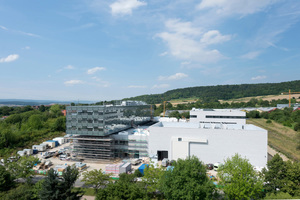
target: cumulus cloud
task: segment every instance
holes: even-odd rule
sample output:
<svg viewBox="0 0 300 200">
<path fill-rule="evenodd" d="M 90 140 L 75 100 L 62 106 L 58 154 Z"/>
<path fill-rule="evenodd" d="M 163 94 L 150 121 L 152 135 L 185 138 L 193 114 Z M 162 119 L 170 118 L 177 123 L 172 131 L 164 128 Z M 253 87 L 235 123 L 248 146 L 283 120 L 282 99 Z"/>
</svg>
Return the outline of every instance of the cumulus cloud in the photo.
<svg viewBox="0 0 300 200">
<path fill-rule="evenodd" d="M 165 22 L 165 24 L 167 31 L 159 33 L 156 36 L 162 39 L 166 43 L 170 53 L 173 56 L 180 59 L 187 60 L 196 61 L 206 63 L 216 62 L 222 59 L 226 58 L 216 49 L 210 49 L 208 45 L 222 43 L 226 41 L 230 40 L 231 36 L 227 35 L 223 36 L 218 30 L 214 30 L 203 33 L 199 28 L 194 27 L 191 22 L 182 22 L 176 19 L 176 20 L 171 19 Z"/>
<path fill-rule="evenodd" d="M 131 15 L 133 9 L 136 9 L 142 6 L 146 6 L 147 4 L 146 2 L 142 2 L 137 0 L 118 0 L 110 5 L 112 15 Z"/>
<path fill-rule="evenodd" d="M 176 74 L 168 76 L 159 76 L 158 80 L 178 80 L 188 77 L 188 75 L 183 73 L 176 73 Z"/>
<path fill-rule="evenodd" d="M 257 1 L 253 0 L 229 0 L 231 1 L 225 0 L 202 0 L 200 4 L 196 7 L 201 10 L 206 9 L 214 9 L 216 14 L 226 15 L 237 14 L 246 15 L 255 13 L 261 11 L 265 9 L 269 6 L 279 1 L 277 0 L 261 0 Z"/>
<path fill-rule="evenodd" d="M 221 35 L 219 31 L 217 30 L 213 30 L 209 31 L 203 34 L 203 37 L 201 38 L 201 42 L 205 44 L 215 44 L 222 43 L 231 39 L 231 35 Z"/>
<path fill-rule="evenodd" d="M 140 85 L 131 85 L 127 87 L 130 88 L 137 88 L 135 89 L 142 88 L 146 88 L 148 86 Z"/>
<path fill-rule="evenodd" d="M 251 80 L 260 80 L 268 78 L 265 76 L 255 76 L 257 77 L 252 77 Z"/>
<path fill-rule="evenodd" d="M 96 73 L 98 71 L 102 71 L 106 69 L 107 68 L 101 67 L 95 67 L 87 70 L 87 74 L 91 75 L 92 74 Z"/>
<path fill-rule="evenodd" d="M 67 86 L 71 86 L 79 84 L 83 84 L 84 82 L 81 80 L 68 80 L 70 81 L 66 81 L 63 83 Z"/>
<path fill-rule="evenodd" d="M 19 56 L 18 54 L 12 54 L 8 56 L 3 58 L 0 58 L 0 63 L 11 62 L 16 60 L 20 57 Z"/>
<path fill-rule="evenodd" d="M 156 89 L 167 88 L 171 85 L 168 84 L 161 84 L 157 85 L 155 85 L 151 88 L 153 89 Z"/>
<path fill-rule="evenodd" d="M 259 51 L 253 51 L 248 53 L 247 53 L 241 56 L 241 58 L 246 59 L 254 59 L 259 56 L 261 52 Z"/>
</svg>

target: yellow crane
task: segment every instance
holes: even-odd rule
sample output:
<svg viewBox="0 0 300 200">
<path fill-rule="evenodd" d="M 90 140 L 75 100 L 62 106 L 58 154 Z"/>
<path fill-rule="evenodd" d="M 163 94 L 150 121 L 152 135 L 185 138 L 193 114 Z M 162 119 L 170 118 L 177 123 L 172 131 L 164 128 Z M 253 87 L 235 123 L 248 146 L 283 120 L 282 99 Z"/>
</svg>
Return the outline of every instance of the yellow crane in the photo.
<svg viewBox="0 0 300 200">
<path fill-rule="evenodd" d="M 289 94 L 289 107 L 291 107 L 291 94 L 300 94 L 300 92 L 291 92 L 290 88 L 288 93 L 286 92 L 281 94 Z"/>
</svg>

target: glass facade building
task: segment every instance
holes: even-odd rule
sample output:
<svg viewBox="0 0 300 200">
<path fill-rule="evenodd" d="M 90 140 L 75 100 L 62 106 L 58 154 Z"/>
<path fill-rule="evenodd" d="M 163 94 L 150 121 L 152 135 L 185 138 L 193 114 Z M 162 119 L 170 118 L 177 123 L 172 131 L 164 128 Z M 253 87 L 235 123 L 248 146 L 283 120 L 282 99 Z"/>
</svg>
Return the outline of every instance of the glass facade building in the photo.
<svg viewBox="0 0 300 200">
<path fill-rule="evenodd" d="M 66 133 L 72 135 L 73 143 L 73 155 L 79 158 L 102 159 L 110 159 L 118 157 L 125 157 L 131 154 L 137 154 L 139 149 L 133 149 L 131 144 L 127 138 L 116 136 L 118 132 L 142 125 L 151 121 L 151 117 L 152 111 L 150 105 L 128 105 L 124 104 L 119 106 L 69 106 L 66 108 L 67 112 L 66 119 L 67 119 L 66 126 L 67 128 Z M 143 155 L 147 154 L 143 148 Z"/>
</svg>

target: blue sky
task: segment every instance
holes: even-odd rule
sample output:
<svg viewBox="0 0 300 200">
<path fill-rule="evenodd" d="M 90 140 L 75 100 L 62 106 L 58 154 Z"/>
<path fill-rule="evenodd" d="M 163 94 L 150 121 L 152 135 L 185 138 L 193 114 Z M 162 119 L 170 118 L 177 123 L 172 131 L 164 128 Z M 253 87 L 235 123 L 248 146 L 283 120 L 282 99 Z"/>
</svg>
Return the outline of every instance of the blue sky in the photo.
<svg viewBox="0 0 300 200">
<path fill-rule="evenodd" d="M 252 83 L 277 82 L 299 80 L 300 70 L 300 1 L 292 0 L 153 0 L 56 0 L 49 1 L 25 0 L 0 0 L 0 98 L 67 100 L 90 100 L 94 101 L 118 99 L 145 94 L 155 94 L 178 88 L 197 86 Z"/>
</svg>

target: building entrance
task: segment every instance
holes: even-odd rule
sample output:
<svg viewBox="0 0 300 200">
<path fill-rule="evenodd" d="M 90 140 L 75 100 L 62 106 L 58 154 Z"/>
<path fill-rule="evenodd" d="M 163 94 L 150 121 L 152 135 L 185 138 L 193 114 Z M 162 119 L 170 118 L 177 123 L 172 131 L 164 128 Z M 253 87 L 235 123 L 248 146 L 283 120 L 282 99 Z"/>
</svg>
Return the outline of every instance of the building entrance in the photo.
<svg viewBox="0 0 300 200">
<path fill-rule="evenodd" d="M 158 159 L 159 160 L 163 160 L 164 158 L 168 158 L 168 151 L 157 151 Z"/>
</svg>

